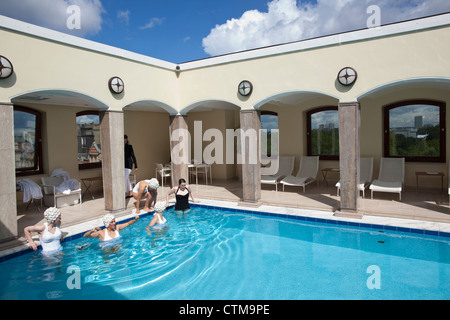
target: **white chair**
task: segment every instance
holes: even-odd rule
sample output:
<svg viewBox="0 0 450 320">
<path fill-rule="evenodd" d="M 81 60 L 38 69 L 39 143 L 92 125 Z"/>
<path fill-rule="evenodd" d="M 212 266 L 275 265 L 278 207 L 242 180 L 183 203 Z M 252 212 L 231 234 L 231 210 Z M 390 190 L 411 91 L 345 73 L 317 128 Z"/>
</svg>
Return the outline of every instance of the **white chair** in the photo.
<svg viewBox="0 0 450 320">
<path fill-rule="evenodd" d="M 379 175 L 378 179 L 374 180 L 370 186 L 371 193 L 371 197 L 373 200 L 373 192 L 375 191 L 380 192 L 399 193 L 399 201 L 401 201 L 401 194 L 403 186 L 404 181 L 405 167 L 405 158 L 381 158 L 380 169 Z"/>
<path fill-rule="evenodd" d="M 210 174 L 210 181 L 212 185 L 211 165 L 207 164 L 192 164 L 187 167 L 190 169 L 189 173 L 191 176 L 195 176 L 196 180 L 196 184 L 198 184 L 198 176 L 200 175 L 204 175 L 205 177 L 205 184 L 208 184 L 208 171 Z"/>
<path fill-rule="evenodd" d="M 448 173 L 449 179 L 449 186 L 448 190 L 449 198 L 449 206 L 450 204 L 450 161 L 449 163 L 449 169 Z"/>
<path fill-rule="evenodd" d="M 319 165 L 319 156 L 302 156 L 301 158 L 299 171 L 296 176 L 289 175 L 280 181 L 283 186 L 283 192 L 285 185 L 294 186 L 299 186 L 303 187 L 303 192 L 305 192 L 305 186 L 317 180 L 317 176 Z"/>
<path fill-rule="evenodd" d="M 373 172 L 373 157 L 369 157 L 371 158 L 360 158 L 360 182 L 358 186 L 358 190 L 362 191 L 363 197 L 364 199 L 365 195 L 365 190 L 370 184 L 372 180 Z M 337 194 L 339 197 L 340 189 L 340 185 L 341 187 L 340 181 L 336 183 L 337 190 Z"/>
<path fill-rule="evenodd" d="M 79 189 L 74 190 L 70 190 L 70 192 L 61 193 L 57 193 L 56 188 L 62 184 L 65 180 L 65 178 L 61 176 L 56 177 L 42 177 L 41 179 L 44 192 L 44 205 L 51 207 L 57 207 L 67 205 L 81 204 L 82 202 L 81 185 Z M 61 201 L 65 201 L 62 204 Z"/>
<path fill-rule="evenodd" d="M 261 175 L 261 184 L 274 184 L 276 188 L 276 192 L 278 184 L 282 178 L 292 175 L 292 174 L 294 167 L 294 156 L 280 156 L 279 159 L 279 165 L 278 170 L 275 174 L 271 175 Z"/>
<path fill-rule="evenodd" d="M 161 177 L 161 187 L 163 187 L 164 183 L 164 178 L 171 177 L 171 168 L 169 167 L 164 167 L 162 164 L 158 163 L 157 162 L 155 173 L 157 179 L 159 174 Z"/>
</svg>

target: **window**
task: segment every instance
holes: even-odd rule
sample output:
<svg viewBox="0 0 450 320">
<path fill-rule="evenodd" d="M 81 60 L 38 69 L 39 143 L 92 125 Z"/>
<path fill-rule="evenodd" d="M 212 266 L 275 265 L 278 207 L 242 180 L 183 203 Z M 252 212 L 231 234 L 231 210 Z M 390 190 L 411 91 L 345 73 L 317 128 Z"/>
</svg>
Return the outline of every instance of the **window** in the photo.
<svg viewBox="0 0 450 320">
<path fill-rule="evenodd" d="M 339 160 L 339 127 L 338 108 L 333 106 L 328 107 L 323 107 L 312 110 L 307 113 L 307 152 L 308 156 L 320 156 L 320 160 Z"/>
<path fill-rule="evenodd" d="M 41 116 L 39 112 L 25 107 L 14 106 L 14 134 L 15 156 L 15 160 L 16 176 L 21 176 L 39 174 L 43 172 L 42 159 L 41 119 Z"/>
<path fill-rule="evenodd" d="M 272 148 L 272 130 L 278 130 L 278 114 L 274 112 L 268 111 L 262 111 L 261 114 L 261 129 L 267 130 L 267 136 L 266 145 L 262 144 L 261 147 L 261 154 L 263 157 L 266 156 L 271 157 L 272 151 L 276 152 Z M 276 135 L 273 139 L 277 139 Z"/>
<path fill-rule="evenodd" d="M 445 162 L 445 103 L 426 100 L 415 100 L 395 103 L 384 107 L 384 156 L 389 157 L 405 157 L 405 161 L 426 162 Z"/>
<path fill-rule="evenodd" d="M 99 113 L 95 111 L 86 111 L 77 113 L 76 121 L 77 127 L 78 155 L 78 164 L 80 170 L 86 169 L 97 168 L 101 167 L 101 161 L 102 157 L 101 153 L 100 136 L 100 124 Z"/>
</svg>

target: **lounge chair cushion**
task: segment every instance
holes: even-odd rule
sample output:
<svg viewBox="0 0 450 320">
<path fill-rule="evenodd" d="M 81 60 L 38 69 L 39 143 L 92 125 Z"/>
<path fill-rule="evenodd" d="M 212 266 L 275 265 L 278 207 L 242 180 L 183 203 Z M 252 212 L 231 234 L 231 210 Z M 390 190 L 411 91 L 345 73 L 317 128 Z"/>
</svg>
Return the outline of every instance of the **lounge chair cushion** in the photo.
<svg viewBox="0 0 450 320">
<path fill-rule="evenodd" d="M 261 183 L 275 183 L 285 175 L 281 174 L 277 174 L 275 175 L 262 175 L 261 178 Z"/>
<path fill-rule="evenodd" d="M 370 187 L 370 190 L 384 192 L 394 192 L 400 193 L 402 190 L 402 182 L 396 181 L 391 182 L 387 181 L 374 180 Z"/>
<path fill-rule="evenodd" d="M 300 185 L 300 186 L 305 184 L 307 181 L 313 178 L 307 177 L 299 178 L 291 175 L 291 176 L 286 177 L 281 181 L 283 184 L 290 185 L 296 185 L 294 186 Z"/>
<path fill-rule="evenodd" d="M 366 186 L 366 182 L 360 182 L 360 184 L 358 186 L 359 190 L 364 190 Z M 335 186 L 338 188 L 342 187 L 341 186 L 340 181 L 338 181 Z"/>
</svg>

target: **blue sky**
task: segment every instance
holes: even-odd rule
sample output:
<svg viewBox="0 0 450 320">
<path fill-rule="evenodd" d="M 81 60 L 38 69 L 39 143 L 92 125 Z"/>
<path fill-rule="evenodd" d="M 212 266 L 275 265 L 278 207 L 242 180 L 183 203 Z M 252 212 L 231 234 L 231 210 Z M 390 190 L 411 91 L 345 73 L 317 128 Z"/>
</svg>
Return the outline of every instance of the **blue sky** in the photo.
<svg viewBox="0 0 450 320">
<path fill-rule="evenodd" d="M 239 51 L 357 29 L 366 28 L 368 19 L 376 12 L 368 12 L 369 6 L 376 5 L 379 9 L 378 15 L 381 25 L 450 11 L 450 1 L 446 0 L 295 0 L 229 0 L 225 1 L 209 0 L 167 0 L 163 1 L 107 0 L 0 0 L 0 14 L 48 28 L 86 38 L 95 41 L 171 62 L 178 63 Z M 80 29 L 68 29 L 66 21 L 72 16 L 66 10 L 71 4 L 80 7 Z"/>
</svg>

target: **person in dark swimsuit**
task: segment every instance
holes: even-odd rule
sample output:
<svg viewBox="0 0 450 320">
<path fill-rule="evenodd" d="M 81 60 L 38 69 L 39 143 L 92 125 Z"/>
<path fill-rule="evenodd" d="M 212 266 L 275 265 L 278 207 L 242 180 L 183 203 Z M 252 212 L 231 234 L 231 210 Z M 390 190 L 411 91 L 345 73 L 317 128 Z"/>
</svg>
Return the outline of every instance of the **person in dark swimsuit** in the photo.
<svg viewBox="0 0 450 320">
<path fill-rule="evenodd" d="M 166 205 L 168 205 L 169 201 L 169 197 L 171 194 L 175 194 L 176 201 L 175 208 L 175 212 L 180 213 L 186 213 L 190 211 L 189 199 L 189 195 L 190 196 L 193 202 L 198 203 L 199 201 L 194 200 L 193 194 L 187 185 L 185 179 L 179 179 L 179 183 L 178 187 L 174 187 L 167 193 L 166 198 Z"/>
</svg>

